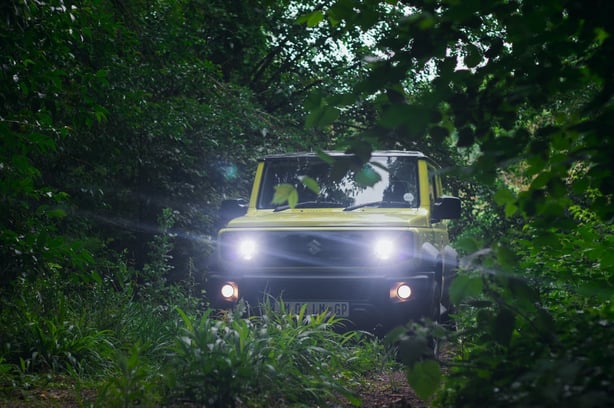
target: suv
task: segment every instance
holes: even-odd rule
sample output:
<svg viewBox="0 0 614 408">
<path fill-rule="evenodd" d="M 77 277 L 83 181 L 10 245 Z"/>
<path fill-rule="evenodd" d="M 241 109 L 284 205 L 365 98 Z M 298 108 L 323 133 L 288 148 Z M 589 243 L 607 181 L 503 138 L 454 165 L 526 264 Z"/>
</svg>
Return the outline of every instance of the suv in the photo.
<svg viewBox="0 0 614 408">
<path fill-rule="evenodd" d="M 447 290 L 457 267 L 457 253 L 449 244 L 446 220 L 460 217 L 460 199 L 443 195 L 440 173 L 433 161 L 420 152 L 396 151 L 375 151 L 366 163 L 352 154 L 334 152 L 320 153 L 297 153 L 268 156 L 258 162 L 250 200 L 224 200 L 219 213 L 225 224 L 218 233 L 218 243 L 207 279 L 207 291 L 214 307 L 229 308 L 242 298 L 253 308 L 267 299 L 282 299 L 288 311 L 299 311 L 305 304 L 307 314 L 327 312 L 346 319 L 355 328 L 376 331 L 385 331 L 414 319 L 427 318 L 438 320 L 441 312 L 450 307 Z"/>
</svg>

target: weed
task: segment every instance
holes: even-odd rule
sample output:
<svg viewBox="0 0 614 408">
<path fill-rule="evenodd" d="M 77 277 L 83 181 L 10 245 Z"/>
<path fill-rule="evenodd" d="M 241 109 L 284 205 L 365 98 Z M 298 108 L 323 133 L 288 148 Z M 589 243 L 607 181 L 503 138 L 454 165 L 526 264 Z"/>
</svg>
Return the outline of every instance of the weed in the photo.
<svg viewBox="0 0 614 408">
<path fill-rule="evenodd" d="M 328 403 L 341 395 L 358 404 L 359 400 L 351 390 L 363 373 L 381 364 L 382 349 L 373 341 L 366 341 L 368 350 L 378 352 L 374 354 L 364 352 L 365 336 L 356 332 L 340 333 L 332 329 L 341 322 L 338 318 L 326 314 L 308 315 L 304 307 L 298 314 L 287 313 L 283 305 L 279 311 L 275 311 L 268 305 L 262 305 L 263 315 L 248 318 L 242 317 L 241 310 L 225 314 L 222 319 L 215 319 L 211 310 L 207 311 L 197 320 L 178 310 L 185 325 L 175 345 L 169 364 L 173 371 L 170 399 L 212 406 L 233 406 L 241 401 L 254 406 L 267 406 L 283 401 L 288 404 L 307 403 L 315 405 Z"/>
<path fill-rule="evenodd" d="M 150 407 L 157 406 L 162 399 L 162 391 L 163 377 L 159 371 L 159 366 L 153 363 L 146 356 L 141 345 L 137 343 L 127 353 L 121 352 L 117 353 L 114 359 L 114 368 L 108 378 L 103 384 L 97 400 L 97 406 L 106 407 L 130 407 L 135 406 Z"/>
</svg>

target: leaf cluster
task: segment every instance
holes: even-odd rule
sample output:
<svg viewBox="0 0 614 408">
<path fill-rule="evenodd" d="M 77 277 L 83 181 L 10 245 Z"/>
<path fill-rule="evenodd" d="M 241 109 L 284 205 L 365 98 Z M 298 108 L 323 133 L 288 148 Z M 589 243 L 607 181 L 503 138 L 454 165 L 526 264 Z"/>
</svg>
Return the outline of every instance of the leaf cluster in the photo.
<svg viewBox="0 0 614 408">
<path fill-rule="evenodd" d="M 309 126 L 334 127 L 347 107 L 369 105 L 374 117 L 354 137 L 375 146 L 417 146 L 442 160 L 457 177 L 457 191 L 463 195 L 470 221 L 453 226 L 465 257 L 463 265 L 469 275 L 461 274 L 450 290 L 458 308 L 456 319 L 462 330 L 442 336 L 456 343 L 460 353 L 446 381 L 443 404 L 456 406 L 603 405 L 613 386 L 608 367 L 612 353 L 605 339 L 611 336 L 612 266 L 607 252 L 612 240 L 612 151 L 613 68 L 610 56 L 614 50 L 612 21 L 604 16 L 613 11 L 610 2 L 580 3 L 562 0 L 542 2 L 496 1 L 363 2 L 344 9 L 348 2 L 340 0 L 306 18 L 305 23 L 345 27 L 346 33 L 358 26 L 363 34 L 385 21 L 388 28 L 372 31 L 379 56 L 365 61 L 366 75 L 360 76 L 341 92 L 317 94 L 308 107 L 311 111 Z M 435 363 L 412 360 L 409 364 L 414 384 L 435 383 Z M 603 352 L 601 360 L 584 348 L 588 345 Z M 426 395 L 435 392 L 437 388 L 420 386 Z M 402 338 L 406 344 L 415 340 L 415 335 Z"/>
</svg>

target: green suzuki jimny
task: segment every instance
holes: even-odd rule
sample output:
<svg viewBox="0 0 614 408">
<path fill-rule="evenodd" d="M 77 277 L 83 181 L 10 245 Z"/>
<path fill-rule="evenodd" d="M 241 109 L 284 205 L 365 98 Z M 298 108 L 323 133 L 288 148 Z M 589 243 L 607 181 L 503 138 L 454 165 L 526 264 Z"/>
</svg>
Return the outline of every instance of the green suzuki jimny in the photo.
<svg viewBox="0 0 614 408">
<path fill-rule="evenodd" d="M 384 331 L 414 319 L 428 318 L 436 321 L 450 305 L 447 291 L 457 269 L 458 255 L 449 245 L 446 220 L 460 217 L 460 199 L 443 195 L 440 173 L 434 162 L 420 152 L 398 151 L 375 151 L 367 163 L 363 163 L 351 154 L 333 152 L 321 153 L 297 153 L 268 156 L 259 161 L 249 202 L 225 199 L 219 212 L 226 225 L 218 232 L 217 247 L 207 275 L 207 292 L 214 307 L 229 308 L 242 298 L 255 309 L 266 299 L 282 299 L 288 311 L 299 311 L 303 306 L 309 314 L 327 312 L 346 319 L 351 328 Z M 279 200 L 280 190 L 285 190 L 285 199 Z"/>
</svg>

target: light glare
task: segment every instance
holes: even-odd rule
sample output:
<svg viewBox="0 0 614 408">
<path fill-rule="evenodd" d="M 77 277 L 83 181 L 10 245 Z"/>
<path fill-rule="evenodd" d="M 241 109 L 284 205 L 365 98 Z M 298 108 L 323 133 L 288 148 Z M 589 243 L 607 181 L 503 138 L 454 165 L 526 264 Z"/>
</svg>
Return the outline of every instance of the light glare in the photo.
<svg viewBox="0 0 614 408">
<path fill-rule="evenodd" d="M 257 247 L 256 242 L 250 239 L 245 239 L 239 243 L 238 250 L 238 255 L 244 260 L 252 260 L 255 256 L 257 251 Z"/>
<path fill-rule="evenodd" d="M 374 252 L 377 259 L 386 261 L 390 259 L 393 255 L 395 251 L 395 246 L 393 241 L 389 239 L 381 239 L 376 241 L 374 247 Z"/>
</svg>

